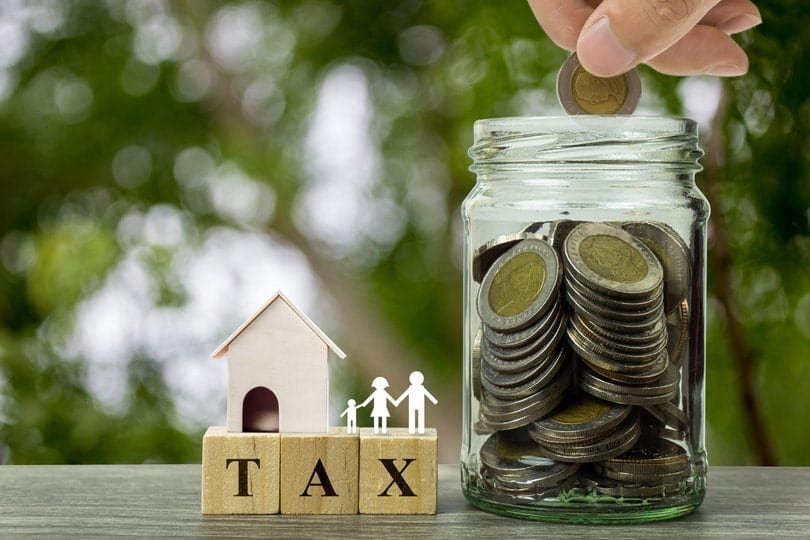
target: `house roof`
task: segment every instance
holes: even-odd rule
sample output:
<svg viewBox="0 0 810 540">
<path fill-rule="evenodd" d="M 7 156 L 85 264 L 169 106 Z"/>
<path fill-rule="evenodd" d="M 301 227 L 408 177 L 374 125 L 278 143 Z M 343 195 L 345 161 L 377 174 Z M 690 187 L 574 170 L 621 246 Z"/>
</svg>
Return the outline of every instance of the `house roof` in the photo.
<svg viewBox="0 0 810 540">
<path fill-rule="evenodd" d="M 345 359 L 346 355 L 311 319 L 294 305 L 281 291 L 277 291 L 259 310 L 244 322 L 221 344 L 217 348 L 211 355 L 212 358 L 219 358 L 226 354 L 230 344 L 247 328 L 273 303 L 279 299 L 292 309 L 295 314 L 322 340 L 333 353 L 341 359 Z"/>
</svg>

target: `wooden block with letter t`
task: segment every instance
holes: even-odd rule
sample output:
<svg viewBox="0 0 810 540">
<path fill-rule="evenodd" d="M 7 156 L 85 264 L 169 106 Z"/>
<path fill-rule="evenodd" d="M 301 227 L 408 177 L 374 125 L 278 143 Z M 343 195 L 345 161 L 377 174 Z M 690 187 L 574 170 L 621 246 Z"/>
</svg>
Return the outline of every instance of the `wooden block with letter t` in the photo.
<svg viewBox="0 0 810 540">
<path fill-rule="evenodd" d="M 303 434 L 299 433 L 286 433 L 281 436 L 281 513 L 286 514 L 357 514 L 358 507 L 359 435 L 347 433 L 346 428 L 331 428 L 328 434 L 324 433 Z"/>
<path fill-rule="evenodd" d="M 435 514 L 437 493 L 437 433 L 435 429 L 426 429 L 424 434 L 409 434 L 407 428 L 389 428 L 387 434 L 373 434 L 372 428 L 362 428 L 360 432 L 360 491 L 359 510 L 361 514 Z"/>
<path fill-rule="evenodd" d="M 202 463 L 202 514 L 277 514 L 280 509 L 280 449 L 281 435 L 277 433 L 239 433 L 227 432 L 225 427 L 209 427 L 203 438 Z"/>
</svg>

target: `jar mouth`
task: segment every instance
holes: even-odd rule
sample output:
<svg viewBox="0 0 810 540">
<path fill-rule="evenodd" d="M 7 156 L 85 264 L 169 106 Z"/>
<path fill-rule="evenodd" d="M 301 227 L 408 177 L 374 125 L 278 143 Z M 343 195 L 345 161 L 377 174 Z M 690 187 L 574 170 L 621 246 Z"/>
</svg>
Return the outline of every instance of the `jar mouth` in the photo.
<svg viewBox="0 0 810 540">
<path fill-rule="evenodd" d="M 476 120 L 474 127 L 474 143 L 468 152 L 474 163 L 470 168 L 473 172 L 482 172 L 493 167 L 500 168 L 518 165 L 523 168 L 530 168 L 578 165 L 606 167 L 637 167 L 676 168 L 687 173 L 701 169 L 698 160 L 703 154 L 698 145 L 698 127 L 695 121 L 687 118 L 619 115 L 574 115 L 550 117 L 510 117 Z"/>
</svg>

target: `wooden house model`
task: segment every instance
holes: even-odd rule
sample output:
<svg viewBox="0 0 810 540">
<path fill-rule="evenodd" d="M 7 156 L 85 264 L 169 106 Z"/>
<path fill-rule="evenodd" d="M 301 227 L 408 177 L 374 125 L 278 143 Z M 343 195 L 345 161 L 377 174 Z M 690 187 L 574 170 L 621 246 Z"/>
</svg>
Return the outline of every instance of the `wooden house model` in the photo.
<svg viewBox="0 0 810 540">
<path fill-rule="evenodd" d="M 328 431 L 329 369 L 328 360 L 330 352 L 342 359 L 346 356 L 320 329 L 281 292 L 277 292 L 259 310 L 231 334 L 212 354 L 213 359 L 228 356 L 227 432 L 263 432 L 318 433 Z"/>
</svg>

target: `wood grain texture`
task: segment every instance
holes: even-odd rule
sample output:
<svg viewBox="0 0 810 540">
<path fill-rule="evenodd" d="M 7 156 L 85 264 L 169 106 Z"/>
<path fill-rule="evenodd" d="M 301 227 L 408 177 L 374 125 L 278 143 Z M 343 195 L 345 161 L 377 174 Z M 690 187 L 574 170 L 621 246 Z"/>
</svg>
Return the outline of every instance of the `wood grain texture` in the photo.
<svg viewBox="0 0 810 540">
<path fill-rule="evenodd" d="M 281 512 L 285 514 L 357 514 L 358 507 L 359 434 L 349 435 L 344 428 L 331 428 L 328 435 L 318 434 L 282 434 L 281 447 Z"/>
<path fill-rule="evenodd" d="M 281 435 L 276 433 L 228 433 L 224 427 L 209 427 L 203 438 L 202 460 L 201 507 L 203 514 L 271 514 L 278 513 L 280 508 L 280 447 Z"/>
<path fill-rule="evenodd" d="M 437 429 L 426 429 L 424 434 L 409 434 L 407 428 L 390 428 L 387 434 L 373 434 L 372 428 L 360 428 L 360 476 L 359 489 L 360 495 L 359 508 L 360 514 L 436 514 L 437 484 Z"/>
<path fill-rule="evenodd" d="M 256 516 L 202 516 L 199 511 L 200 489 L 200 465 L 118 465 L 113 466 L 0 466 L 0 536 L 6 538 L 25 535 L 51 537 L 107 537 L 112 535 L 282 538 L 320 537 L 325 538 L 397 538 L 474 537 L 478 539 L 530 538 L 651 538 L 745 538 L 782 537 L 807 538 L 810 531 L 810 468 L 768 468 L 710 467 L 706 502 L 695 513 L 677 520 L 639 525 L 618 525 L 606 527 L 535 523 L 497 516 L 476 510 L 461 495 L 458 465 L 439 465 L 438 515 Z"/>
</svg>

